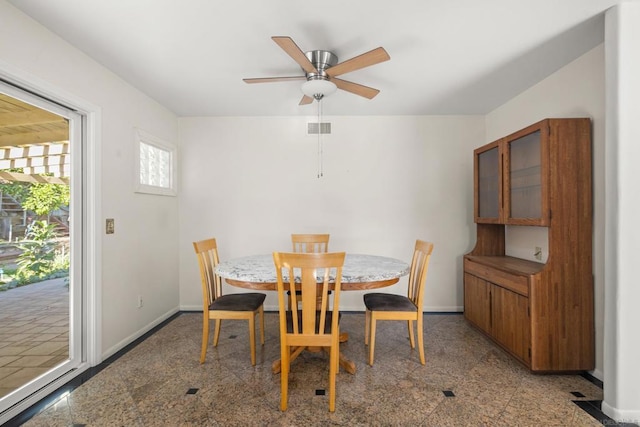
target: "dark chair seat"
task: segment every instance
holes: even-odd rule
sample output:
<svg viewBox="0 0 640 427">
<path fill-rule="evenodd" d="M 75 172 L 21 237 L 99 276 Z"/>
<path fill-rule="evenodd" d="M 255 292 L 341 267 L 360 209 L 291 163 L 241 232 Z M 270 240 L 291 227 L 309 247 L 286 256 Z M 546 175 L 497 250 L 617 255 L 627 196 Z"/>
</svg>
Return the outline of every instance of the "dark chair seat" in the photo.
<svg viewBox="0 0 640 427">
<path fill-rule="evenodd" d="M 220 296 L 209 306 L 209 310 L 232 311 L 255 311 L 262 305 L 266 297 L 266 294 L 256 293 L 244 293 L 242 294 L 229 294 Z"/>
<path fill-rule="evenodd" d="M 370 293 L 364 295 L 364 303 L 367 309 L 371 311 L 402 311 L 413 312 L 417 311 L 417 308 L 411 300 L 405 296 L 385 293 Z"/>
</svg>

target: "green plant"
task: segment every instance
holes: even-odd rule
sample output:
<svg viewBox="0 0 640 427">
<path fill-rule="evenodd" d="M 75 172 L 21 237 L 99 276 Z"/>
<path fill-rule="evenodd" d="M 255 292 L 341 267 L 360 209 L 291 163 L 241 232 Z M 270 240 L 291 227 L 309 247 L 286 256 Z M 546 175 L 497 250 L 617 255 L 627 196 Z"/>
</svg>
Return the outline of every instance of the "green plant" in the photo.
<svg viewBox="0 0 640 427">
<path fill-rule="evenodd" d="M 34 221 L 29 228 L 24 240 L 17 246 L 23 251 L 18 257 L 17 263 L 18 267 L 16 272 L 15 279 L 19 285 L 29 283 L 35 278 L 42 279 L 64 265 L 64 261 L 56 258 L 56 244 L 53 239 L 56 237 L 55 226 L 44 221 Z"/>
<path fill-rule="evenodd" d="M 70 201 L 70 189 L 68 185 L 44 183 L 3 182 L 0 185 L 0 192 L 10 195 L 26 209 L 34 212 L 40 216 L 44 216 L 57 209 L 64 206 L 68 206 Z M 23 173 L 23 168 L 16 168 L 7 170 L 10 172 Z"/>
<path fill-rule="evenodd" d="M 31 185 L 29 188 L 29 193 L 22 203 L 23 207 L 34 212 L 38 215 L 46 215 L 58 208 L 68 205 L 70 200 L 70 190 L 68 185 L 36 183 Z"/>
<path fill-rule="evenodd" d="M 21 203 L 28 197 L 30 189 L 31 183 L 19 182 L 12 181 L 6 182 L 2 181 L 4 182 L 0 182 L 0 192 L 7 194 L 11 196 L 19 203 Z M 12 168 L 5 171 L 10 172 L 23 173 L 23 168 Z"/>
</svg>

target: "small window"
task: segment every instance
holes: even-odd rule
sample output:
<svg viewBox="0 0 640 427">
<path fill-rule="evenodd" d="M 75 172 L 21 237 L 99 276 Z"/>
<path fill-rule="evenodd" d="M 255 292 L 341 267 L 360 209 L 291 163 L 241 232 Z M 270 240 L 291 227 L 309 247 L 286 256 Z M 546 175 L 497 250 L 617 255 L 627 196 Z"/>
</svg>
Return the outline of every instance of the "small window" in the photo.
<svg viewBox="0 0 640 427">
<path fill-rule="evenodd" d="M 176 180 L 177 170 L 177 151 L 174 145 L 151 135 L 139 129 L 136 129 L 135 147 L 136 159 L 136 176 L 135 180 L 136 184 L 135 189 L 136 192 L 160 195 L 173 196 L 177 195 L 177 184 Z"/>
</svg>

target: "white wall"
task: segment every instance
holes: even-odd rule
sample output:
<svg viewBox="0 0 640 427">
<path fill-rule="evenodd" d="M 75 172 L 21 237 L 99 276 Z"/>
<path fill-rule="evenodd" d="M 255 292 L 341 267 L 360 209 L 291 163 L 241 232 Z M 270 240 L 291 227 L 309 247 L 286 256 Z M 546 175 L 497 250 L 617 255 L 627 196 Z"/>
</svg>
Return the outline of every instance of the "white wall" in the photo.
<svg viewBox="0 0 640 427">
<path fill-rule="evenodd" d="M 327 232 L 331 234 L 330 250 L 383 255 L 410 261 L 416 238 L 435 242 L 425 297 L 425 309 L 436 311 L 461 311 L 463 303 L 462 286 L 462 256 L 472 248 L 474 241 L 472 209 L 473 197 L 472 150 L 484 140 L 484 117 L 325 117 L 323 121 L 332 121 L 332 134 L 326 136 L 324 144 L 324 177 L 317 178 L 317 136 L 306 136 L 307 117 L 261 117 L 257 118 L 180 118 L 182 177 L 180 192 L 180 304 L 182 309 L 201 309 L 201 294 L 197 263 L 191 243 L 209 237 L 217 237 L 221 259 L 290 249 L 290 234 L 297 232 Z M 342 294 L 341 307 L 346 310 L 364 310 L 361 291 Z M 405 294 L 406 277 L 385 291 Z M 270 293 L 264 307 L 268 310 L 278 310 L 274 293 Z M 225 285 L 229 293 L 243 290 Z"/>
<path fill-rule="evenodd" d="M 604 282 L 604 205 L 605 201 L 604 186 L 605 106 L 604 71 L 604 46 L 600 45 L 564 67 L 552 75 L 490 113 L 486 117 L 487 142 L 492 141 L 545 118 L 558 117 L 588 117 L 592 119 L 593 163 L 594 239 L 595 312 L 596 366 L 593 375 L 603 380 Z M 507 235 L 507 252 L 516 256 L 533 259 L 532 242 L 536 242 L 536 246 L 542 246 L 544 254 L 548 254 L 548 241 L 546 228 L 530 227 L 509 227 Z"/>
<path fill-rule="evenodd" d="M 101 253 L 101 284 L 102 336 L 99 344 L 105 357 L 115 352 L 136 336 L 147 330 L 152 323 L 178 309 L 178 251 L 177 247 L 178 217 L 177 198 L 133 194 L 133 170 L 134 127 L 139 127 L 160 138 L 178 143 L 177 119 L 173 114 L 55 35 L 4 1 L 0 1 L 0 73 L 19 76 L 21 80 L 32 81 L 37 86 L 45 86 L 55 93 L 64 93 L 65 97 L 81 99 L 98 107 L 102 130 L 94 142 L 101 142 L 101 150 L 98 154 L 101 164 L 101 199 L 102 215 L 97 222 L 102 234 L 104 229 L 104 218 L 115 218 L 115 235 L 102 236 L 102 246 L 95 249 Z M 136 308 L 137 295 L 142 295 L 145 302 L 141 309 Z"/>
</svg>

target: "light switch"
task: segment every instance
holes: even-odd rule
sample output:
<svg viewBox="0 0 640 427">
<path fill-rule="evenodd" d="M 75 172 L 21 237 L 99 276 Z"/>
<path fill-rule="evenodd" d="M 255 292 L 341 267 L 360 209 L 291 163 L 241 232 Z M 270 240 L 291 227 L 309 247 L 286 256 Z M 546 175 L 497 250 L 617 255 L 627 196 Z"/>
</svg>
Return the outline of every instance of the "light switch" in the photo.
<svg viewBox="0 0 640 427">
<path fill-rule="evenodd" d="M 107 218 L 106 221 L 106 234 L 114 234 L 115 230 L 114 218 Z"/>
</svg>

